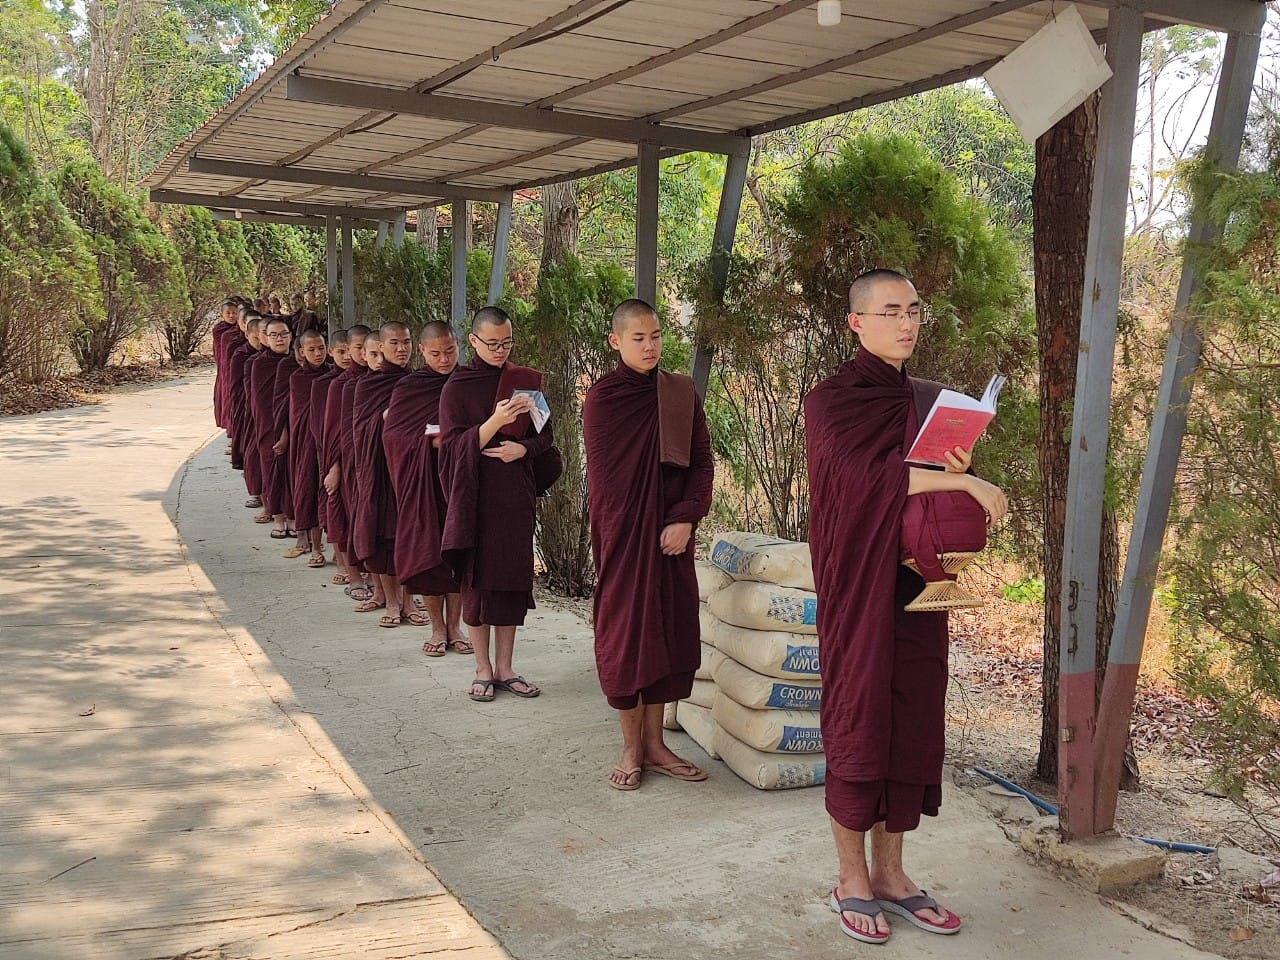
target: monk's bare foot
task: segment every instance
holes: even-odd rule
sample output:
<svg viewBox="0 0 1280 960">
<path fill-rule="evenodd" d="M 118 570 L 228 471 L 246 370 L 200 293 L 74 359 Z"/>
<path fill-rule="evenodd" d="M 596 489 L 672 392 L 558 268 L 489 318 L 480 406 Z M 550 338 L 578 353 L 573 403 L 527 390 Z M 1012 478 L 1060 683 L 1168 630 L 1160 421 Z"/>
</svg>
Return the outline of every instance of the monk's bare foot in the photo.
<svg viewBox="0 0 1280 960">
<path fill-rule="evenodd" d="M 616 789 L 627 791 L 637 789 L 641 783 L 644 759 L 641 751 L 631 751 L 624 749 L 622 755 L 608 777 L 608 782 Z"/>
<path fill-rule="evenodd" d="M 456 653 L 463 654 L 473 654 L 475 649 L 467 637 L 460 632 L 454 632 L 449 635 L 446 644 L 447 648 Z"/>
<path fill-rule="evenodd" d="M 865 936 L 877 938 L 881 938 L 889 934 L 890 928 L 883 911 L 873 916 L 846 910 L 841 915 L 844 923 Z M 870 884 L 852 882 L 839 884 L 835 889 L 836 900 L 845 900 L 851 898 L 875 901 L 876 897 L 872 891 Z"/>
<path fill-rule="evenodd" d="M 902 870 L 893 873 L 877 871 L 872 872 L 871 887 L 877 899 L 888 901 L 898 901 L 920 895 L 921 890 Z M 913 911 L 917 918 L 932 926 L 956 926 L 958 919 L 952 920 L 955 915 L 939 903 L 937 910 L 927 908 Z"/>
</svg>

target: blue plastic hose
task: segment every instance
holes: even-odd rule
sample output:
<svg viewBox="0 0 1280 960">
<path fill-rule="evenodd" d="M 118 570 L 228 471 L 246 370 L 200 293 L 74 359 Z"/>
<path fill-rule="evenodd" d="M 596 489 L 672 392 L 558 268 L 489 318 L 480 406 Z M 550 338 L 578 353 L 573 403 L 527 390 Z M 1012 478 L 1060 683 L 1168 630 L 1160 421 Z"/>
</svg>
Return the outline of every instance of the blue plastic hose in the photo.
<svg viewBox="0 0 1280 960">
<path fill-rule="evenodd" d="M 1004 777 L 980 767 L 973 767 L 974 772 L 1006 789 L 1023 796 L 1035 807 L 1048 815 L 1056 816 L 1060 813 L 1058 807 L 1035 795 Z M 1141 842 L 1173 852 L 1200 854 L 1208 854 L 1217 853 L 1216 848 L 1203 845 L 1142 837 L 1136 837 Z"/>
</svg>

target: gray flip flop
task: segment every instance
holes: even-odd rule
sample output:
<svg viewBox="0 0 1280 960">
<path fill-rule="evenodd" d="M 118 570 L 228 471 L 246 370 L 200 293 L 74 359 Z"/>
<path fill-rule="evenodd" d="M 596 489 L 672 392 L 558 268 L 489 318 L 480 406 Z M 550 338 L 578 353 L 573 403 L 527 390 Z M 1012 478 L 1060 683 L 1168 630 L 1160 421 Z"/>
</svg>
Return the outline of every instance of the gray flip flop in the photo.
<svg viewBox="0 0 1280 960">
<path fill-rule="evenodd" d="M 889 932 L 882 934 L 866 934 L 850 926 L 842 917 L 845 912 L 855 913 L 874 918 L 883 912 L 879 901 L 874 899 L 848 898 L 841 900 L 837 898 L 836 889 L 833 888 L 830 898 L 830 908 L 840 916 L 840 929 L 848 936 L 861 942 L 872 944 L 883 944 L 891 937 Z"/>
<path fill-rule="evenodd" d="M 883 911 L 899 916 L 918 928 L 938 935 L 952 935 L 959 932 L 962 925 L 958 916 L 947 911 L 955 922 L 952 926 L 933 924 L 917 916 L 915 912 L 926 909 L 941 913 L 937 903 L 923 889 L 920 894 L 897 900 L 880 899 L 876 902 Z"/>
</svg>

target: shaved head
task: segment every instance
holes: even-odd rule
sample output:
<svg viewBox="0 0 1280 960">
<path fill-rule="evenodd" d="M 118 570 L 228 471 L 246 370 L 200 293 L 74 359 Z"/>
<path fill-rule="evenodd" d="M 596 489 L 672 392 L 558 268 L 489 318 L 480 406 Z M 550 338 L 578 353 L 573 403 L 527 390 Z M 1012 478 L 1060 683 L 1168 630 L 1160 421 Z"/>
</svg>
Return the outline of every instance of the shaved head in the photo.
<svg viewBox="0 0 1280 960">
<path fill-rule="evenodd" d="M 368 326 L 361 324 L 355 324 L 347 328 L 348 335 L 353 337 L 358 336 L 362 337 L 366 336 L 371 332 Z"/>
<path fill-rule="evenodd" d="M 657 315 L 654 307 L 642 299 L 631 298 L 620 302 L 613 312 L 611 320 L 613 333 L 620 335 L 624 332 L 629 322 L 636 318 L 656 319 Z"/>
<path fill-rule="evenodd" d="M 330 345 L 332 346 L 336 346 L 340 344 L 347 344 L 349 341 L 349 335 L 347 330 L 339 329 L 332 334 Z"/>
<path fill-rule="evenodd" d="M 423 326 L 418 338 L 420 345 L 432 340 L 448 338 L 456 339 L 456 333 L 450 325 L 440 321 L 432 321 Z"/>
<path fill-rule="evenodd" d="M 398 321 L 388 321 L 380 326 L 378 330 L 379 339 L 383 339 L 394 334 L 401 335 L 406 338 L 410 337 L 410 331 L 408 327 L 405 323 Z"/>
<path fill-rule="evenodd" d="M 478 333 L 484 325 L 502 326 L 510 324 L 511 320 L 504 310 L 496 306 L 486 306 L 476 311 L 473 317 L 471 328 L 471 333 Z"/>
<path fill-rule="evenodd" d="M 889 281 L 910 283 L 909 279 L 899 272 L 888 269 L 881 268 L 868 271 L 855 278 L 850 287 L 849 294 L 849 304 L 851 312 L 860 312 L 866 309 L 867 303 L 871 300 L 878 286 L 885 281 Z"/>
<path fill-rule="evenodd" d="M 298 345 L 301 347 L 315 340 L 324 340 L 323 335 L 318 331 L 314 329 L 308 329 L 301 334 L 298 339 Z"/>
</svg>

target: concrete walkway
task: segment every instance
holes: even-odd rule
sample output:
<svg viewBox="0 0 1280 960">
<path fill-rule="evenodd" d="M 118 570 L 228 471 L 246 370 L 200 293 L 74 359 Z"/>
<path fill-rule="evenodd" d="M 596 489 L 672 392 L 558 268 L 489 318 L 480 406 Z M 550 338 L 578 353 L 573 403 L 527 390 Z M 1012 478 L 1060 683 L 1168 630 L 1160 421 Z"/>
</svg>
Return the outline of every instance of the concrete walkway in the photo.
<svg viewBox="0 0 1280 960">
<path fill-rule="evenodd" d="M 505 953 L 433 875 L 316 722 L 296 705 L 287 686 L 251 634 L 231 623 L 201 569 L 192 563 L 170 518 L 182 508 L 186 459 L 212 435 L 207 375 L 118 395 L 105 405 L 0 421 L 0 490 L 4 491 L 0 603 L 0 958 L 39 960 L 184 957 L 229 960 L 301 958 L 506 957 Z M 228 533 L 242 534 L 240 499 L 222 506 Z M 265 574 L 276 564 L 264 557 L 255 566 Z M 247 570 L 253 553 L 242 550 L 237 557 Z"/>
<path fill-rule="evenodd" d="M 825 901 L 836 871 L 819 789 L 761 794 L 678 734 L 672 744 L 709 767 L 711 781 L 690 785 L 651 777 L 637 793 L 618 793 L 603 783 L 617 750 L 616 724 L 595 683 L 590 631 L 576 617 L 543 609 L 532 615 L 517 649 L 517 668 L 545 688 L 542 698 L 475 704 L 466 699 L 470 658 L 424 659 L 420 628 L 380 629 L 302 558 L 290 561 L 241 506 L 245 490 L 211 437 L 208 377 L 151 387 L 96 408 L 0 422 L 0 482 L 9 504 L 4 554 L 14 578 L 4 583 L 0 798 L 0 957 L 166 957 L 236 941 L 235 945 L 190 957 L 400 957 L 429 953 L 429 939 L 468 958 L 501 955 L 414 857 L 415 850 L 513 956 L 527 960 L 833 958 L 873 952 L 841 935 Z M 967 920 L 959 937 L 939 938 L 900 924 L 876 957 L 1177 960 L 1208 956 L 1140 928 L 1088 894 L 1027 861 L 965 792 L 948 789 L 943 815 L 912 840 L 908 869 Z"/>
</svg>

